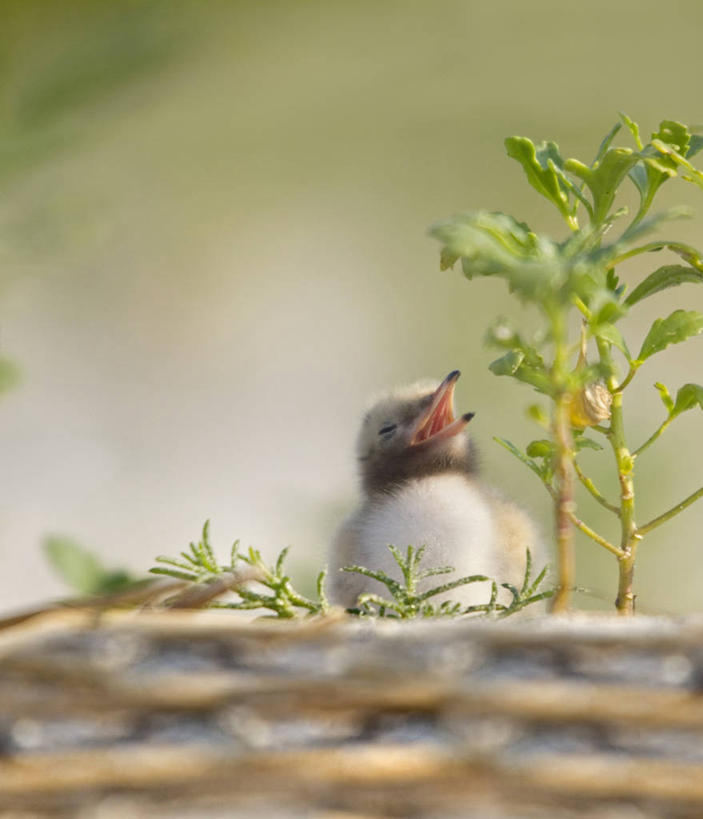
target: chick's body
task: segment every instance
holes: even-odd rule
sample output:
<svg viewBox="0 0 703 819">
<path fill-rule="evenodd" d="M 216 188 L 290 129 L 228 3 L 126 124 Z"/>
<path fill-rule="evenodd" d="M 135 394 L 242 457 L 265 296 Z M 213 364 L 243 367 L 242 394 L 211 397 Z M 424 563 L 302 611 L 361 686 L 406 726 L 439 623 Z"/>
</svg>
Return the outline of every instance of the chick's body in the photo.
<svg viewBox="0 0 703 819">
<path fill-rule="evenodd" d="M 472 447 L 463 430 L 471 416 L 454 420 L 451 406 L 453 387 L 459 374 L 455 371 L 439 385 L 417 384 L 381 399 L 367 414 L 357 443 L 364 498 L 360 506 L 341 527 L 332 545 L 330 560 L 332 601 L 344 606 L 353 607 L 360 592 L 383 592 L 381 584 L 360 574 L 339 571 L 342 566 L 359 565 L 382 571 L 400 580 L 400 571 L 388 548 L 389 543 L 404 551 L 408 545 L 425 546 L 424 567 L 451 566 L 457 571 L 453 575 L 421 581 L 427 589 L 440 581 L 478 574 L 518 584 L 524 574 L 526 549 L 540 553 L 535 527 L 526 512 L 480 483 Z M 433 599 L 436 603 L 446 598 L 472 604 L 489 600 L 489 584 L 481 582 L 460 587 Z"/>
</svg>

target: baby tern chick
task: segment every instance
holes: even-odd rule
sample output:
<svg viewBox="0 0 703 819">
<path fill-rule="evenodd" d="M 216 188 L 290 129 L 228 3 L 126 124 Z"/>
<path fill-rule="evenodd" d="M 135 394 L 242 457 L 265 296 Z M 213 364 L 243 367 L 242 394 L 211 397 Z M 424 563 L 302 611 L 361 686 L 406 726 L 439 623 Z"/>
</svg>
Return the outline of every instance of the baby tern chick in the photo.
<svg viewBox="0 0 703 819">
<path fill-rule="evenodd" d="M 343 566 L 360 565 L 383 571 L 400 580 L 400 571 L 387 547 L 392 544 L 404 552 L 408 545 L 427 547 L 422 562 L 427 567 L 452 565 L 457 573 L 442 579 L 449 580 L 472 574 L 483 574 L 502 582 L 521 583 L 524 573 L 527 547 L 541 568 L 544 556 L 533 522 L 524 511 L 482 483 L 479 479 L 475 451 L 465 429 L 474 413 L 454 417 L 453 394 L 460 372 L 455 369 L 441 383 L 424 381 L 396 390 L 378 400 L 366 414 L 356 443 L 363 497 L 360 507 L 343 523 L 334 540 L 330 556 L 331 600 L 346 607 L 354 606 L 361 592 L 381 592 L 385 589 L 376 581 L 360 574 L 339 571 Z M 476 583 L 454 589 L 444 597 L 467 604 L 487 602 L 490 595 L 488 584 Z M 437 583 L 437 577 L 424 581 L 426 589 Z M 444 596 L 436 596 L 432 602 L 441 602 Z"/>
</svg>

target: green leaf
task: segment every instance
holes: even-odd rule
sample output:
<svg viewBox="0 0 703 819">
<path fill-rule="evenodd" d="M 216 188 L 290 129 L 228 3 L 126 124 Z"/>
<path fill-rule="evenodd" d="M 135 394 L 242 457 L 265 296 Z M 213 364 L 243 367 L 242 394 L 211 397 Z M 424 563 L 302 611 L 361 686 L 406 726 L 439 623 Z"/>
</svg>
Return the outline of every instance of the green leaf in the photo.
<svg viewBox="0 0 703 819">
<path fill-rule="evenodd" d="M 424 601 L 439 594 L 447 592 L 462 586 L 478 582 L 487 582 L 491 579 L 484 575 L 474 575 L 470 576 L 466 576 L 439 586 L 433 588 L 417 596 L 417 601 Z"/>
<path fill-rule="evenodd" d="M 539 392 L 549 394 L 551 389 L 550 380 L 543 368 L 531 366 L 525 363 L 525 353 L 519 350 L 512 350 L 490 364 L 489 368 L 495 375 L 508 375 L 532 386 Z"/>
<path fill-rule="evenodd" d="M 10 390 L 18 383 L 20 377 L 18 367 L 10 360 L 0 356 L 0 393 Z"/>
<path fill-rule="evenodd" d="M 591 168 L 579 161 L 574 159 L 567 160 L 564 165 L 566 170 L 580 178 L 588 187 L 593 198 L 594 217 L 593 221 L 597 225 L 604 221 L 608 215 L 614 200 L 617 189 L 624 178 L 632 168 L 639 160 L 639 156 L 628 148 L 615 148 L 608 150 L 599 162 Z"/>
<path fill-rule="evenodd" d="M 211 571 L 216 573 L 218 570 L 218 564 L 209 539 L 209 530 L 210 522 L 209 519 L 205 521 L 202 532 L 202 538 L 201 542 L 203 565 Z"/>
<path fill-rule="evenodd" d="M 674 406 L 671 412 L 672 417 L 693 408 L 697 406 L 703 409 L 703 387 L 693 383 L 687 383 L 678 390 Z"/>
<path fill-rule="evenodd" d="M 605 155 L 611 144 L 614 138 L 620 130 L 623 123 L 617 122 L 610 130 L 603 139 L 596 154 L 593 165 L 600 162 Z"/>
<path fill-rule="evenodd" d="M 593 210 L 590 202 L 580 189 L 566 174 L 563 168 L 563 164 L 557 164 L 550 158 L 547 163 L 547 166 L 556 173 L 564 191 L 572 194 L 585 208 L 591 220 L 593 219 Z M 572 209 L 572 217 L 568 220 L 570 227 L 578 227 L 578 222 L 575 213 L 575 205 Z"/>
<path fill-rule="evenodd" d="M 557 144 L 551 141 L 541 143 L 536 146 L 535 155 L 539 164 L 543 169 L 552 171 L 556 174 L 563 192 L 568 198 L 569 193 L 577 198 L 586 208 L 592 218 L 592 209 L 590 203 L 577 186 L 566 174 L 564 170 L 564 160 L 559 151 Z M 577 227 L 577 222 L 574 213 L 575 208 L 570 208 L 570 212 L 567 216 L 567 222 L 572 227 Z"/>
<path fill-rule="evenodd" d="M 381 570 L 377 571 L 361 566 L 352 565 L 342 567 L 341 571 L 352 573 L 358 573 L 371 578 L 387 586 L 393 595 L 401 592 L 402 588 L 401 584 Z"/>
<path fill-rule="evenodd" d="M 461 258 L 469 261 L 471 265 L 463 269 L 469 279 L 474 275 L 493 275 L 506 272 L 517 262 L 532 257 L 534 249 L 534 238 L 527 226 L 504 214 L 480 212 L 460 214 L 431 227 L 430 234 L 441 241 L 443 245 L 441 256 L 446 263 Z"/>
<path fill-rule="evenodd" d="M 670 415 L 673 410 L 674 406 L 674 402 L 666 386 L 659 382 L 656 382 L 654 386 L 658 390 L 661 400 Z"/>
<path fill-rule="evenodd" d="M 652 134 L 652 140 L 659 140 L 673 147 L 676 151 L 684 156 L 687 154 L 691 137 L 690 133 L 687 126 L 677 121 L 667 120 L 663 120 L 660 124 L 658 131 Z"/>
<path fill-rule="evenodd" d="M 615 271 L 611 267 L 605 275 L 605 282 L 607 287 L 611 292 L 616 293 L 621 287 L 620 283 L 620 279 Z"/>
<path fill-rule="evenodd" d="M 274 574 L 277 575 L 282 575 L 283 571 L 283 566 L 288 553 L 291 547 L 287 546 L 282 549 L 276 561 L 275 565 Z"/>
<path fill-rule="evenodd" d="M 597 293 L 590 301 L 590 306 L 592 313 L 591 323 L 594 325 L 601 324 L 612 324 L 624 316 L 627 312 L 627 308 L 614 297 L 609 288 L 606 292 Z"/>
<path fill-rule="evenodd" d="M 530 442 L 526 449 L 526 454 L 533 458 L 539 457 L 546 458 L 550 458 L 554 455 L 555 447 L 554 443 L 552 441 L 545 439 L 541 439 Z"/>
<path fill-rule="evenodd" d="M 172 558 L 168 556 L 160 555 L 155 558 L 156 562 L 165 564 L 169 566 L 172 566 L 189 573 L 194 580 L 197 576 L 197 569 L 193 566 L 192 562 L 187 563 L 177 558 Z"/>
<path fill-rule="evenodd" d="M 459 256 L 455 254 L 448 251 L 447 248 L 442 248 L 440 255 L 440 270 L 445 271 L 443 270 L 452 269 L 459 257 Z"/>
<path fill-rule="evenodd" d="M 143 582 L 134 577 L 131 573 L 124 570 L 117 569 L 112 571 L 107 571 L 102 574 L 98 588 L 96 589 L 96 593 L 100 595 L 106 595 L 116 593 L 131 587 L 137 583 Z"/>
<path fill-rule="evenodd" d="M 580 452 L 582 450 L 587 448 L 596 451 L 603 451 L 603 446 L 594 440 L 582 435 L 574 435 L 574 448 L 576 452 Z"/>
<path fill-rule="evenodd" d="M 680 256 L 686 262 L 693 267 L 703 272 L 703 254 L 694 247 L 680 242 L 663 240 L 650 243 L 636 250 L 641 252 L 645 251 L 650 252 L 658 252 L 664 249 L 670 250 Z"/>
<path fill-rule="evenodd" d="M 541 169 L 548 170 L 551 164 L 559 168 L 563 167 L 564 160 L 559 151 L 558 145 L 552 141 L 543 141 L 535 146 L 535 157 Z M 531 145 L 530 140 L 525 140 Z M 526 138 L 512 138 L 514 139 L 524 139 Z M 506 148 L 508 141 L 506 139 Z"/>
<path fill-rule="evenodd" d="M 667 265 L 659 268 L 644 279 L 629 295 L 625 300 L 626 305 L 631 306 L 645 298 L 666 289 L 686 283 L 703 283 L 703 271 L 694 268 L 681 265 Z"/>
<path fill-rule="evenodd" d="M 516 160 L 521 164 L 529 182 L 535 190 L 554 204 L 567 221 L 572 222 L 569 200 L 554 168 L 549 166 L 549 160 L 559 167 L 563 167 L 563 161 L 558 151 L 558 147 L 554 142 L 544 143 L 536 147 L 530 138 L 515 136 L 505 139 L 505 145 L 508 156 Z"/>
<path fill-rule="evenodd" d="M 676 253 L 693 267 L 703 272 L 703 257 L 700 251 L 693 247 L 679 242 L 668 242 L 663 246 Z"/>
<path fill-rule="evenodd" d="M 689 148 L 686 154 L 686 158 L 690 158 L 700 151 L 703 147 L 703 135 L 695 134 L 691 136 Z"/>
<path fill-rule="evenodd" d="M 607 270 L 606 279 L 606 287 L 617 299 L 621 296 L 625 289 L 625 285 L 621 284 L 620 280 L 613 268 Z"/>
<path fill-rule="evenodd" d="M 672 147 L 662 140 L 656 139 L 652 141 L 652 146 L 663 155 L 665 159 L 674 164 L 675 168 L 681 167 L 688 171 L 688 174 L 681 174 L 681 178 L 697 185 L 703 188 L 703 173 L 692 165 L 689 161 Z"/>
<path fill-rule="evenodd" d="M 640 199 L 642 204 L 646 201 L 648 193 L 653 182 L 649 172 L 649 168 L 644 162 L 639 162 L 629 171 L 628 175 L 637 188 L 640 195 Z M 658 175 L 657 180 L 661 177 L 659 185 L 668 177 L 658 171 L 654 171 Z"/>
<path fill-rule="evenodd" d="M 636 132 L 640 148 L 640 162 L 630 171 L 629 176 L 639 190 L 641 201 L 641 208 L 647 211 L 659 187 L 668 179 L 677 174 L 677 164 L 673 156 L 668 155 L 670 151 L 683 153 L 682 158 L 692 154 L 690 149 L 691 135 L 685 125 L 675 121 L 665 120 L 660 123 L 659 130 L 652 134 L 652 142 L 643 148 Z"/>
<path fill-rule="evenodd" d="M 46 556 L 53 567 L 66 583 L 81 594 L 90 595 L 99 594 L 105 573 L 103 565 L 96 556 L 72 540 L 64 537 L 48 537 L 43 545 Z"/>
<path fill-rule="evenodd" d="M 620 116 L 623 122 L 630 131 L 639 150 L 642 150 L 644 146 L 641 141 L 639 128 L 638 124 L 628 117 L 624 112 L 620 112 Z"/>
<path fill-rule="evenodd" d="M 442 243 L 444 259 L 461 258 L 462 268 L 468 280 L 478 276 L 500 276 L 507 280 L 511 291 L 528 300 L 538 300 L 543 303 L 549 299 L 553 301 L 560 295 L 562 286 L 568 274 L 557 245 L 548 238 L 535 235 L 526 224 L 519 222 L 504 213 L 477 212 L 460 214 L 432 226 L 429 233 Z"/>
<path fill-rule="evenodd" d="M 593 335 L 606 341 L 613 345 L 624 354 L 629 363 L 632 359 L 628 346 L 620 332 L 612 323 L 604 322 L 591 328 Z"/>
<path fill-rule="evenodd" d="M 496 375 L 515 375 L 525 357 L 523 352 L 513 350 L 492 362 L 489 366 L 489 370 Z"/>
<path fill-rule="evenodd" d="M 679 343 L 703 332 L 703 314 L 696 311 L 687 311 L 679 309 L 675 311 L 665 319 L 658 319 L 654 322 L 645 339 L 637 359 L 641 363 L 652 355 L 661 351 L 671 344 Z"/>
</svg>

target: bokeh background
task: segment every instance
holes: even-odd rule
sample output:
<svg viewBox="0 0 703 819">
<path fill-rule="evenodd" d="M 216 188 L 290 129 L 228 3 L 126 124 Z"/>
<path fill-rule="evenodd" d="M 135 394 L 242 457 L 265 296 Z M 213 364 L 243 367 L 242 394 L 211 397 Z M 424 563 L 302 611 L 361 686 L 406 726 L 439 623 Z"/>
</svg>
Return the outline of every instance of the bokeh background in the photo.
<svg viewBox="0 0 703 819">
<path fill-rule="evenodd" d="M 701 124 L 703 5 L 693 0 L 622 2 L 414 2 L 236 1 L 1 0 L 0 11 L 0 352 L 19 363 L 23 381 L 0 399 L 0 506 L 1 604 L 4 611 L 65 593 L 40 550 L 47 533 L 65 533 L 95 550 L 107 563 L 145 572 L 159 553 L 177 554 L 211 517 L 214 543 L 224 554 L 234 536 L 271 554 L 291 543 L 295 575 L 305 584 L 356 494 L 352 443 L 366 396 L 384 387 L 461 368 L 458 407 L 477 412 L 472 426 L 489 479 L 519 498 L 550 528 L 546 493 L 490 439 L 497 434 L 523 444 L 538 434 L 522 411 L 534 394 L 486 371 L 495 354 L 481 346 L 488 320 L 499 313 L 528 321 L 494 281 L 464 282 L 458 272 L 439 273 L 437 246 L 425 233 L 430 222 L 462 209 L 503 209 L 543 230 L 562 230 L 502 148 L 505 135 L 556 139 L 566 155 L 589 159 L 622 108 L 650 132 L 663 117 Z M 703 577 L 702 504 L 646 540 L 637 577 L 642 611 L 698 610 Z M 702 484 L 703 415 L 685 415 L 640 462 L 640 518 L 651 518 Z M 663 379 L 671 388 L 702 379 L 703 341 L 694 340 L 647 363 L 630 392 L 628 419 L 634 444 L 647 437 L 662 417 L 652 382 Z M 593 544 L 579 541 L 580 605 L 608 608 L 616 587 L 613 560 Z M 635 348 L 652 319 L 679 306 L 703 308 L 703 293 L 688 286 L 650 300 L 627 328 Z M 698 221 L 671 224 L 667 235 L 701 245 L 703 194 L 692 186 L 670 184 L 662 204 L 687 203 L 698 209 Z M 647 258 L 625 273 L 631 283 L 651 268 Z M 583 512 L 601 526 L 599 509 L 584 499 Z M 598 459 L 588 454 L 585 465 L 598 476 Z"/>
</svg>

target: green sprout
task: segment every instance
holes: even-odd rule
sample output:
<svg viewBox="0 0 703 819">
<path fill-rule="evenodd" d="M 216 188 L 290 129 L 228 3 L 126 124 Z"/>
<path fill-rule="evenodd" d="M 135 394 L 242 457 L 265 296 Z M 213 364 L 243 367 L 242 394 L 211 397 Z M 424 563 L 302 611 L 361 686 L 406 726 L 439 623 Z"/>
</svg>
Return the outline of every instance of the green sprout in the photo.
<svg viewBox="0 0 703 819">
<path fill-rule="evenodd" d="M 421 592 L 417 588 L 421 581 L 434 576 L 450 574 L 455 571 L 453 567 L 445 566 L 420 570 L 420 565 L 426 546 L 415 548 L 408 546 L 405 556 L 392 545 L 389 549 L 403 576 L 403 582 L 399 582 L 382 571 L 373 570 L 360 566 L 347 566 L 341 570 L 357 573 L 373 579 L 386 586 L 391 598 L 385 598 L 373 593 L 363 593 L 359 595 L 356 607 L 349 610 L 353 614 L 369 617 L 387 617 L 405 619 L 420 617 L 458 616 L 472 614 L 491 614 L 504 617 L 514 613 L 529 605 L 551 597 L 554 592 L 550 590 L 537 592 L 547 573 L 548 567 L 544 567 L 535 579 L 531 580 L 532 562 L 529 548 L 526 554 L 526 568 L 523 582 L 520 588 L 508 583 L 499 584 L 510 592 L 512 599 L 508 605 L 498 602 L 498 583 L 485 575 L 475 575 L 462 577 Z M 438 605 L 431 603 L 431 598 L 476 582 L 491 582 L 490 600 L 486 603 L 466 606 L 459 602 L 444 600 Z"/>
<path fill-rule="evenodd" d="M 329 606 L 324 590 L 325 570 L 321 571 L 317 577 L 318 600 L 314 601 L 296 591 L 284 569 L 284 563 L 290 547 L 283 548 L 274 565 L 267 564 L 263 559 L 259 550 L 250 547 L 246 553 L 240 552 L 238 539 L 231 548 L 229 564 L 219 564 L 209 539 L 209 521 L 205 521 L 200 542 L 190 544 L 189 551 L 183 551 L 179 558 L 160 556 L 155 560 L 162 565 L 149 569 L 152 574 L 163 575 L 190 583 L 212 585 L 218 593 L 232 591 L 239 598 L 233 601 L 211 602 L 212 607 L 246 610 L 266 609 L 272 612 L 276 617 L 289 619 L 298 616 L 322 614 L 328 612 Z M 249 587 L 250 581 L 255 583 L 259 590 Z M 231 582 L 221 583 L 223 577 Z"/>
<path fill-rule="evenodd" d="M 661 186 L 674 177 L 703 188 L 703 174 L 690 161 L 703 147 L 703 138 L 678 121 L 664 120 L 645 145 L 637 124 L 624 114 L 606 135 L 590 165 L 575 159 L 564 159 L 554 141 L 536 144 L 524 137 L 509 137 L 505 143 L 508 155 L 520 163 L 530 185 L 555 206 L 570 231 L 560 242 L 533 230 L 527 224 L 505 214 L 481 211 L 460 214 L 432 226 L 431 234 L 441 242 L 440 268 L 451 268 L 459 260 L 465 277 L 488 276 L 504 279 L 515 298 L 537 310 L 543 322 L 539 334 L 529 340 L 500 318 L 488 332 L 487 342 L 503 352 L 490 366 L 491 372 L 525 382 L 549 401 L 551 413 L 539 405 L 530 406 L 529 415 L 546 429 L 549 437 L 530 442 L 523 450 L 507 440 L 495 439 L 538 476 L 552 498 L 555 510 L 558 581 L 553 610 L 568 610 L 574 582 L 573 530 L 578 529 L 617 558 L 619 579 L 616 606 L 621 614 L 634 613 L 633 579 L 637 549 L 643 537 L 703 496 L 703 487 L 646 523 L 638 523 L 635 502 L 635 465 L 639 456 L 656 441 L 674 419 L 687 410 L 703 406 L 703 386 L 685 383 L 673 399 L 664 385 L 656 384 L 667 415 L 647 441 L 633 449 L 627 442 L 623 410 L 624 393 L 642 366 L 657 353 L 703 332 L 703 313 L 680 309 L 654 321 L 635 355 L 616 324 L 646 299 L 672 287 L 703 282 L 703 255 L 693 247 L 673 239 L 642 241 L 643 237 L 667 222 L 690 214 L 680 207 L 652 215 L 649 211 Z M 602 449 L 600 443 L 584 433 L 591 428 L 611 448 L 620 496 L 609 500 L 582 468 L 578 456 L 583 448 Z M 574 495 L 575 480 L 617 519 L 618 537 L 605 537 L 577 516 Z M 662 251 L 672 253 L 675 258 L 647 275 L 628 293 L 615 271 L 620 264 L 639 255 Z M 626 180 L 636 188 L 640 202 L 630 219 L 627 207 L 618 207 L 616 199 Z M 635 147 L 612 146 L 624 124 Z M 598 358 L 592 364 L 586 359 L 590 341 Z M 618 233 L 610 242 L 604 241 L 607 233 Z"/>
</svg>

